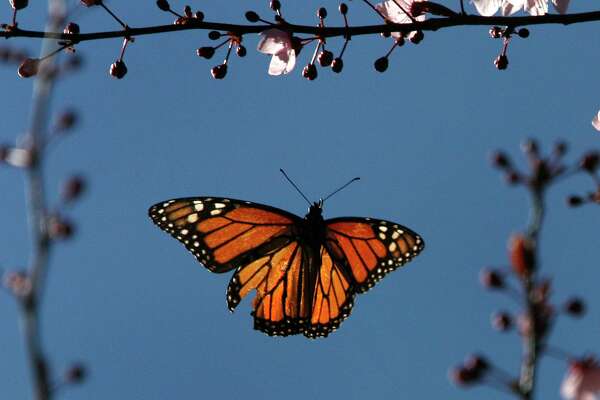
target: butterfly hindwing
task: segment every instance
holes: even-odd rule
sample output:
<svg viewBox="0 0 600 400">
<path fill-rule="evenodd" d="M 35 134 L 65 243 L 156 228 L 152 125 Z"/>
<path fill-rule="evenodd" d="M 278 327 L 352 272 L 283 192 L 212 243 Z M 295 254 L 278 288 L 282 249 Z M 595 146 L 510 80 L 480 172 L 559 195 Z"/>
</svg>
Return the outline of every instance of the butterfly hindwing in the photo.
<svg viewBox="0 0 600 400">
<path fill-rule="evenodd" d="M 227 291 L 228 308 L 232 311 L 236 308 L 240 301 L 252 291 L 256 292 L 253 304 L 254 328 L 270 335 L 279 335 L 286 336 L 303 332 L 310 310 L 310 300 L 307 294 L 307 279 L 304 268 L 308 255 L 298 242 L 291 240 L 248 264 L 238 267 L 229 284 Z"/>
<path fill-rule="evenodd" d="M 317 275 L 312 302 L 312 309 L 309 329 L 305 332 L 305 336 L 312 337 L 326 337 L 331 332 L 337 329 L 341 323 L 350 315 L 352 309 L 355 290 L 351 283 L 351 279 L 345 272 L 344 268 L 339 263 L 335 262 L 325 247 L 321 247 L 320 253 L 321 265 Z"/>
<path fill-rule="evenodd" d="M 282 210 L 254 203 L 226 198 L 195 197 L 170 200 L 156 204 L 149 209 L 149 214 L 153 222 L 183 244 L 196 258 L 201 263 L 214 273 L 226 272 L 244 263 L 259 257 L 264 253 L 278 246 L 282 236 L 289 234 L 292 224 L 299 218 Z"/>
<path fill-rule="evenodd" d="M 327 230 L 327 246 L 335 260 L 347 266 L 353 277 L 357 292 L 366 292 L 388 273 L 410 261 L 424 249 L 424 243 L 421 237 L 410 229 L 392 222 L 368 218 L 345 217 L 326 220 Z"/>
</svg>

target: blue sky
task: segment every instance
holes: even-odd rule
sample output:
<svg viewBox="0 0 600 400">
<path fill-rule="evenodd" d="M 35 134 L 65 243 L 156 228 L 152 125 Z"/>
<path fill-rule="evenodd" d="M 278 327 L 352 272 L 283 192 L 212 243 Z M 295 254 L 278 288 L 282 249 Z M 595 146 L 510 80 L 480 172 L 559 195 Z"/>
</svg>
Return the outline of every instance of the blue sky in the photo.
<svg viewBox="0 0 600 400">
<path fill-rule="evenodd" d="M 498 399 L 507 397 L 488 389 L 459 390 L 448 383 L 447 370 L 473 351 L 482 352 L 504 369 L 517 373 L 520 353 L 519 337 L 492 331 L 488 316 L 497 309 L 517 309 L 508 298 L 480 289 L 478 271 L 485 265 L 507 265 L 506 243 L 510 234 L 525 227 L 529 204 L 524 189 L 507 187 L 487 162 L 491 150 L 504 148 L 523 164 L 518 148 L 524 137 L 536 137 L 546 151 L 558 137 L 570 142 L 568 160 L 575 161 L 584 150 L 599 147 L 599 138 L 589 122 L 600 106 L 597 83 L 600 34 L 595 23 L 581 25 L 534 27 L 528 40 L 514 39 L 509 49 L 509 70 L 497 71 L 492 64 L 501 44 L 489 38 L 486 26 L 428 32 L 420 46 L 407 45 L 392 55 L 387 73 L 375 73 L 371 63 L 386 52 L 390 43 L 379 37 L 354 38 L 348 48 L 342 75 L 320 70 L 319 79 L 310 83 L 299 75 L 312 50 L 306 48 L 293 75 L 277 78 L 266 75 L 269 57 L 255 52 L 257 36 L 243 38 L 249 52 L 245 59 L 233 58 L 225 81 L 213 81 L 208 70 L 225 54 L 208 61 L 195 57 L 195 48 L 209 44 L 205 32 L 184 32 L 138 38 L 125 55 L 130 74 L 119 82 L 106 74 L 120 49 L 119 39 L 85 43 L 77 48 L 85 58 L 84 70 L 60 82 L 53 104 L 56 110 L 75 106 L 82 115 L 78 129 L 53 147 L 46 162 L 50 202 L 55 205 L 61 181 L 75 171 L 89 178 L 89 193 L 67 214 L 78 224 L 75 239 L 55 246 L 43 308 L 44 343 L 57 374 L 72 361 L 83 360 L 91 369 L 89 382 L 61 394 L 64 399 L 254 398 L 431 398 Z M 306 204 L 278 173 L 283 166 L 310 198 L 318 199 L 354 175 L 363 179 L 325 203 L 325 216 L 371 216 L 399 222 L 422 234 L 428 247 L 407 267 L 388 276 L 373 291 L 358 297 L 352 316 L 329 338 L 312 342 L 303 337 L 271 338 L 253 330 L 247 302 L 232 315 L 227 311 L 224 293 L 229 277 L 208 273 L 181 246 L 151 224 L 145 213 L 150 205 L 168 198 L 198 195 L 218 195 L 266 203 L 304 216 Z M 559 302 L 576 293 L 590 302 L 590 312 L 580 322 L 561 317 L 550 342 L 575 354 L 598 351 L 600 324 L 598 208 L 590 206 L 575 210 L 565 207 L 564 196 L 593 188 L 585 177 L 576 177 L 553 188 L 548 195 L 549 211 L 541 242 L 543 270 L 553 278 L 555 299 Z M 21 171 L 1 168 L 0 265 L 5 268 L 25 266 L 29 249 Z M 30 395 L 29 379 L 14 301 L 4 293 L 0 297 L 0 370 L 3 397 L 19 399 Z M 27 128 L 32 80 L 18 80 L 14 68 L 2 66 L 2 125 L 0 141 L 10 143 Z M 243 21 L 243 12 L 251 7 L 268 17 L 267 2 L 234 1 L 225 8 L 216 1 L 201 2 L 207 21 Z M 115 12 L 132 26 L 170 23 L 171 18 L 150 4 L 110 3 Z M 300 23 L 314 24 L 314 10 L 324 4 L 330 9 L 329 24 L 342 24 L 333 2 L 284 2 L 284 14 Z M 557 399 L 565 362 L 543 359 L 538 398 Z M 73 18 L 85 32 L 118 28 L 100 9 L 82 9 Z M 350 23 L 378 23 L 376 16 L 358 1 L 350 3 Z M 21 27 L 41 28 L 45 10 L 34 3 L 22 14 Z M 39 42 L 13 39 L 7 42 L 37 53 Z M 9 5 L 0 8 L 0 20 L 9 21 Z M 342 42 L 332 40 L 328 48 L 338 51 Z M 574 3 L 571 11 L 584 11 L 583 5 Z M 172 2 L 177 10 L 185 4 Z"/>
</svg>

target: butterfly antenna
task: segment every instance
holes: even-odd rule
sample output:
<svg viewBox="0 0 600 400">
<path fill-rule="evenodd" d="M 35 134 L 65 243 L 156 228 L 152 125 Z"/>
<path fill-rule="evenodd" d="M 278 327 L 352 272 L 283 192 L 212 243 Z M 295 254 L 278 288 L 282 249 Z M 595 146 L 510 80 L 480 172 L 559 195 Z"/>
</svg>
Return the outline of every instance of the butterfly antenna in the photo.
<svg viewBox="0 0 600 400">
<path fill-rule="evenodd" d="M 289 182 L 307 202 L 310 206 L 311 204 L 311 202 L 309 200 L 298 187 L 289 177 L 286 173 L 281 167 L 280 170 L 280 171 Z"/>
<path fill-rule="evenodd" d="M 352 183 L 356 181 L 360 180 L 360 177 L 355 177 L 345 184 L 331 193 L 322 200 L 323 202 L 325 201 L 334 195 L 348 186 Z"/>
</svg>

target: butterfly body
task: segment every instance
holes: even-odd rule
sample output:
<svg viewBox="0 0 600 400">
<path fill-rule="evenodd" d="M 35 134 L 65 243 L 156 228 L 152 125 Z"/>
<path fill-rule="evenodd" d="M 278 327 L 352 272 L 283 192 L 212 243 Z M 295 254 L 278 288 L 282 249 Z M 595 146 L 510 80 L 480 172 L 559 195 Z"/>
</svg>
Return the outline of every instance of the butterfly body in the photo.
<svg viewBox="0 0 600 400">
<path fill-rule="evenodd" d="M 409 261 L 423 249 L 424 244 L 419 235 L 400 225 L 388 221 L 354 217 L 337 218 L 325 220 L 322 215 L 322 201 L 313 203 L 304 218 L 273 207 L 234 199 L 207 197 L 172 199 L 152 206 L 149 211 L 152 221 L 183 244 L 210 271 L 220 273 L 235 269 L 226 292 L 228 307 L 232 312 L 246 295 L 255 290 L 256 296 L 253 301 L 254 328 L 271 335 L 290 335 L 302 333 L 311 338 L 329 335 L 350 314 L 356 294 L 367 291 L 386 274 Z"/>
</svg>

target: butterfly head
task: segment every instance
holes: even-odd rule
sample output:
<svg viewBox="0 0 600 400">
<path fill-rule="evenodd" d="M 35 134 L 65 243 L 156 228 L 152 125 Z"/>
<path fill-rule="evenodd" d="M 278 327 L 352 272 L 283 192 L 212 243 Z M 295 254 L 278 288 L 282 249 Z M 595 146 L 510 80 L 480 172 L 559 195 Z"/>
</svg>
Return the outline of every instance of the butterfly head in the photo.
<svg viewBox="0 0 600 400">
<path fill-rule="evenodd" d="M 306 220 L 310 222 L 317 223 L 322 222 L 323 220 L 322 214 L 323 204 L 323 200 L 321 199 L 317 202 L 313 202 L 311 206 L 309 208 L 308 213 L 306 216 Z"/>
</svg>

